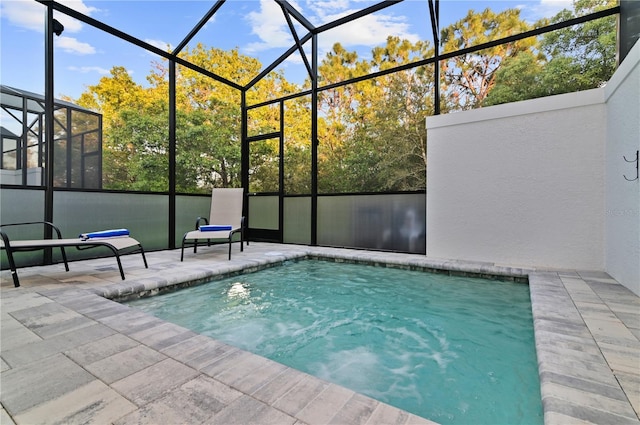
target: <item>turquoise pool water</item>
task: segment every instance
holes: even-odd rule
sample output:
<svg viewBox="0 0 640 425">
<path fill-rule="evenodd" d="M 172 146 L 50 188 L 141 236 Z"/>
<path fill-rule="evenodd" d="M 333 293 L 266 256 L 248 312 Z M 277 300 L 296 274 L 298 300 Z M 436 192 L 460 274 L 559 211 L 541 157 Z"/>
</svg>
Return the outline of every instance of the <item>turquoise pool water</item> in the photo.
<svg viewBox="0 0 640 425">
<path fill-rule="evenodd" d="M 233 277 L 159 296 L 133 301 L 128 303 L 163 319 L 261 355 L 443 424 L 542 424 L 543 420 L 528 285 L 370 266 L 309 260 L 291 263 L 253 273 Z"/>
</svg>

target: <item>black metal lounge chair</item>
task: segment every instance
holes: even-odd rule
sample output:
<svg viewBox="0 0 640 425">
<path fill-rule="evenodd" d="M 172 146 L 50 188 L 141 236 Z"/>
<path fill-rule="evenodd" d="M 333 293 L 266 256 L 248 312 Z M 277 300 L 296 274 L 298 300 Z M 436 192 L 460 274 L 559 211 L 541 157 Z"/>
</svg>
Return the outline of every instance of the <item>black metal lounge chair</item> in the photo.
<svg viewBox="0 0 640 425">
<path fill-rule="evenodd" d="M 60 231 L 56 226 L 49 222 L 30 222 L 26 223 L 1 224 L 0 228 L 42 224 L 45 226 L 50 226 L 54 234 L 52 239 L 28 240 L 20 240 L 10 239 L 6 232 L 0 230 L 0 251 L 5 249 L 15 288 L 20 286 L 19 280 L 14 259 L 14 253 L 19 252 L 32 251 L 50 248 L 60 248 L 66 271 L 70 271 L 69 270 L 65 247 L 74 247 L 80 250 L 99 247 L 107 247 L 112 251 L 116 259 L 122 280 L 126 280 L 120 258 L 121 253 L 141 253 L 146 269 L 148 266 L 143 247 L 137 240 L 128 236 L 78 238 L 68 239 L 63 239 Z"/>
<path fill-rule="evenodd" d="M 209 219 L 202 217 L 197 217 L 195 225 L 195 230 L 188 232 L 183 236 L 181 254 L 181 261 L 183 261 L 185 246 L 193 245 L 194 249 L 194 253 L 196 253 L 199 242 L 204 240 L 209 246 L 213 240 L 218 243 L 224 243 L 228 242 L 229 246 L 228 258 L 231 259 L 231 251 L 234 235 L 239 232 L 240 251 L 243 251 L 244 241 L 244 218 L 242 214 L 243 201 L 244 193 L 242 188 L 214 188 L 212 191 L 210 214 Z"/>
</svg>

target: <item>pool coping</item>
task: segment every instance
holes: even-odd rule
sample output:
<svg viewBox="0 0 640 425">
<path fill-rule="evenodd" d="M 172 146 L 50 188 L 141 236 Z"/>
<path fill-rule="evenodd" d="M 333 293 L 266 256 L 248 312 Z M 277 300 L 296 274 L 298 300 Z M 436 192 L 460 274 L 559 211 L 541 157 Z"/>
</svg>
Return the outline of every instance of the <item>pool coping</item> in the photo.
<svg viewBox="0 0 640 425">
<path fill-rule="evenodd" d="M 211 281 L 254 272 L 281 265 L 288 261 L 295 261 L 314 260 L 367 265 L 377 267 L 394 268 L 455 276 L 468 277 L 528 284 L 528 275 L 531 271 L 526 269 L 492 266 L 485 264 L 466 264 L 458 262 L 413 261 L 409 262 L 372 260 L 362 256 L 351 256 L 311 252 L 301 252 L 296 254 L 275 256 L 272 261 L 268 260 L 249 267 L 233 266 L 222 272 L 200 275 L 193 279 L 166 279 L 149 282 L 139 282 L 133 285 L 122 283 L 91 289 L 95 294 L 114 301 L 121 302 L 160 294 L 207 283 Z"/>
<path fill-rule="evenodd" d="M 587 423 L 640 423 L 634 408 L 638 409 L 640 374 L 628 358 L 637 359 L 640 352 L 638 317 L 632 309 L 639 304 L 637 298 L 603 272 L 547 271 L 482 263 L 434 259 L 423 256 L 370 251 L 300 246 L 265 245 L 261 255 L 244 255 L 237 261 L 216 263 L 214 267 L 198 267 L 198 271 L 190 268 L 190 274 L 179 273 L 142 277 L 133 280 L 83 288 L 79 285 L 67 285 L 63 288 L 46 289 L 38 293 L 84 316 L 97 315 L 94 319 L 101 323 L 101 309 L 117 309 L 107 298 L 119 298 L 137 294 L 149 294 L 185 280 L 197 283 L 217 276 L 238 273 L 247 269 L 258 269 L 275 263 L 309 257 L 331 258 L 336 261 L 347 261 L 407 268 L 427 268 L 432 271 L 484 277 L 493 276 L 522 279 L 528 277 L 531 296 L 544 418 L 546 424 L 558 424 L 570 421 L 583 421 Z M 597 292 L 610 290 L 617 296 L 609 301 Z M 314 423 L 311 417 L 299 418 L 294 413 L 291 417 L 302 423 Z M 88 294 L 97 295 L 103 300 L 99 302 Z M 91 310 L 93 304 L 103 306 L 95 311 Z M 126 326 L 117 332 L 127 334 Z M 167 327 L 176 332 L 175 324 Z M 413 422 L 420 422 L 420 418 L 412 418 Z M 366 397 L 356 404 L 361 406 Z M 412 416 L 402 416 L 406 421 Z"/>
</svg>

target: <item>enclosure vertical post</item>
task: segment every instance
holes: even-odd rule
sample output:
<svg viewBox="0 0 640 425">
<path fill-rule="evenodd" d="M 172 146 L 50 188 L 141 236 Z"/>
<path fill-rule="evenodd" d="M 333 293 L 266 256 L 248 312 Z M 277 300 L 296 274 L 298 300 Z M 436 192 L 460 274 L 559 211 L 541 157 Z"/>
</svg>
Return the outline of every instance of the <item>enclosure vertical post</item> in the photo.
<svg viewBox="0 0 640 425">
<path fill-rule="evenodd" d="M 317 124 L 318 116 L 318 83 L 317 79 L 318 71 L 318 36 L 315 32 L 312 37 L 312 74 L 311 78 L 312 82 L 311 99 L 311 144 L 312 148 L 311 155 L 311 179 L 311 245 L 314 246 L 318 244 L 317 240 L 318 204 L 318 122 Z"/>
<path fill-rule="evenodd" d="M 622 63 L 625 58 L 631 49 L 638 40 L 640 35 L 640 2 L 629 0 L 620 0 L 619 5 L 620 9 L 618 31 L 618 51 L 619 57 L 618 64 Z"/>
<path fill-rule="evenodd" d="M 98 127 L 100 130 L 98 133 L 98 147 L 100 154 L 100 160 L 98 164 L 98 175 L 100 176 L 99 181 L 98 189 L 103 190 L 103 167 L 102 163 L 103 151 L 103 133 L 102 129 L 103 129 L 102 115 L 100 114 L 98 117 Z"/>
<path fill-rule="evenodd" d="M 279 242 L 284 243 L 284 196 L 285 192 L 284 169 L 285 165 L 284 156 L 285 144 L 284 146 L 285 110 L 285 105 L 283 99 L 279 103 L 279 119 L 280 123 L 279 130 L 279 219 L 278 227 L 279 231 Z"/>
<path fill-rule="evenodd" d="M 440 73 L 439 68 L 440 64 L 439 39 L 439 0 L 429 0 L 429 5 L 434 43 L 434 96 L 433 102 L 434 106 L 434 115 L 440 115 Z"/>
<path fill-rule="evenodd" d="M 249 144 L 247 140 L 247 133 L 248 135 L 247 125 L 248 117 L 246 101 L 246 90 L 241 90 L 241 186 L 243 187 L 245 195 L 243 205 L 243 215 L 245 218 L 245 229 L 248 229 L 250 224 L 248 212 L 249 175 Z"/>
<path fill-rule="evenodd" d="M 65 119 L 66 117 L 65 124 L 66 151 L 65 153 L 66 157 L 65 161 L 66 161 L 65 173 L 66 177 L 66 183 L 65 185 L 67 188 L 72 187 L 72 168 L 73 154 L 72 146 L 73 140 L 71 136 L 72 126 L 72 118 L 71 116 L 72 112 L 70 108 L 64 108 L 65 112 Z M 84 187 L 82 183 L 80 187 Z M 83 168 L 81 165 L 81 171 Z"/>
<path fill-rule="evenodd" d="M 436 25 L 436 29 L 435 29 L 437 36 L 435 51 L 436 57 L 435 68 L 436 72 L 435 76 L 436 80 L 435 101 L 435 106 L 436 110 L 434 114 L 439 115 L 441 111 L 440 98 L 440 61 L 439 57 L 440 53 L 439 51 L 440 47 L 439 34 L 439 8 L 440 0 L 435 0 Z"/>
<path fill-rule="evenodd" d="M 44 212 L 44 221 L 53 222 L 53 210 L 54 150 L 53 142 L 54 136 L 53 116 L 54 102 L 54 53 L 53 34 L 54 27 L 53 8 L 47 5 L 47 14 L 45 24 L 45 130 L 46 168 L 45 189 Z M 50 248 L 44 251 L 44 263 L 49 265 L 52 261 L 52 253 Z M 44 226 L 44 238 L 49 240 L 52 236 L 52 230 L 50 226 Z"/>
<path fill-rule="evenodd" d="M 169 170 L 169 184 L 168 239 L 169 248 L 172 249 L 176 247 L 176 239 L 175 235 L 176 229 L 176 64 L 174 60 L 169 60 L 169 151 L 169 162 L 168 166 Z"/>
<path fill-rule="evenodd" d="M 22 101 L 22 135 L 23 135 L 19 141 L 19 149 L 17 149 L 18 159 L 22 173 L 22 185 L 26 187 L 28 183 L 27 176 L 28 167 L 27 156 L 27 137 L 29 129 L 28 122 L 28 109 L 27 98 L 23 96 Z M 41 150 L 41 141 L 39 136 L 38 145 L 38 150 Z M 41 176 L 41 180 L 38 184 L 43 185 L 42 177 Z"/>
</svg>

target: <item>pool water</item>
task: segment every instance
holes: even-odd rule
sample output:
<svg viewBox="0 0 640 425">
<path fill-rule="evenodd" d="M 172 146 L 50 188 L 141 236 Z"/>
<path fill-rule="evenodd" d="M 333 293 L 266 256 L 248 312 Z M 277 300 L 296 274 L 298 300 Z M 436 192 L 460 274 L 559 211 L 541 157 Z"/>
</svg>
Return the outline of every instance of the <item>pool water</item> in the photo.
<svg viewBox="0 0 640 425">
<path fill-rule="evenodd" d="M 222 280 L 159 296 L 133 301 L 129 304 L 161 318 L 332 382 L 442 424 L 543 424 L 543 419 L 528 285 L 363 265 L 306 260 Z"/>
</svg>

